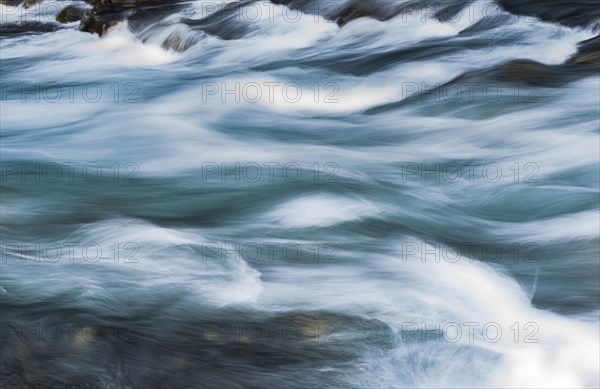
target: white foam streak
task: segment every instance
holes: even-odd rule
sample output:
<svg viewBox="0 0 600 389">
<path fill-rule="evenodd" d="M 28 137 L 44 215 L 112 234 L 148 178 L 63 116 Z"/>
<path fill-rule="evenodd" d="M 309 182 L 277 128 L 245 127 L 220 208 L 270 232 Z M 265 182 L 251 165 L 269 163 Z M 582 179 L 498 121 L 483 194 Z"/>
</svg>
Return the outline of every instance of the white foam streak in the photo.
<svg viewBox="0 0 600 389">
<path fill-rule="evenodd" d="M 325 227 L 340 223 L 358 220 L 368 216 L 374 216 L 378 214 L 377 208 L 366 201 L 328 195 L 315 195 L 294 199 L 286 202 L 280 205 L 274 210 L 265 216 L 267 219 L 271 219 L 285 227 L 292 228 Z"/>
</svg>

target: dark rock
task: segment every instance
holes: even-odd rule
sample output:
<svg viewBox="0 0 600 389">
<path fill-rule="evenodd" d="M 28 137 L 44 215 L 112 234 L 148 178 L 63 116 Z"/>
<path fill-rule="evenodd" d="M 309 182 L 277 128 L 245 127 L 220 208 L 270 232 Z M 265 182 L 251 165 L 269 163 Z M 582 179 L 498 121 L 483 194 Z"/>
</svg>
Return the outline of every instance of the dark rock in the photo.
<svg viewBox="0 0 600 389">
<path fill-rule="evenodd" d="M 456 18 L 465 7 L 472 3 L 472 0 L 462 0 L 440 7 L 440 2 L 436 0 L 426 0 L 403 2 L 391 2 L 388 0 L 351 0 L 341 9 L 340 13 L 333 18 L 339 26 L 343 26 L 348 23 L 359 18 L 368 17 L 381 21 L 386 21 L 391 19 L 400 15 L 412 15 L 421 12 L 428 12 L 441 22 L 449 22 Z"/>
<path fill-rule="evenodd" d="M 507 83 L 511 85 L 515 83 L 525 85 L 548 88 L 557 88 L 589 75 L 589 72 L 583 71 L 578 71 L 571 66 L 567 65 L 547 65 L 531 60 L 513 60 L 508 62 L 486 69 L 467 72 L 450 82 L 452 83 L 470 81 L 494 82 Z"/>
<path fill-rule="evenodd" d="M 54 23 L 37 22 L 31 21 L 32 22 L 14 23 L 3 24 L 0 30 L 0 37 L 11 37 L 29 34 L 38 34 L 48 32 L 52 32 L 57 30 L 61 28 L 60 26 Z"/>
<path fill-rule="evenodd" d="M 81 22 L 80 27 L 81 31 L 89 32 L 98 34 L 100 36 L 104 35 L 109 29 L 125 19 L 126 15 L 122 13 L 118 12 L 100 12 L 92 10 L 91 12 L 85 15 Z"/>
<path fill-rule="evenodd" d="M 598 36 L 579 43 L 579 48 L 577 53 L 566 62 L 567 64 L 576 65 L 596 65 L 596 69 L 600 63 L 600 36 Z"/>
<path fill-rule="evenodd" d="M 80 6 L 76 5 L 70 5 L 66 7 L 57 15 L 56 20 L 61 23 L 69 23 L 79 21 L 81 20 L 87 11 L 86 9 Z"/>
<path fill-rule="evenodd" d="M 444 84 L 431 89 L 419 90 L 413 95 L 398 101 L 371 108 L 364 112 L 368 115 L 373 115 L 395 110 L 406 106 L 413 105 L 425 110 L 430 116 L 450 112 L 447 106 L 436 112 L 436 106 L 451 105 L 455 104 L 460 105 L 461 115 L 466 115 L 466 101 L 472 109 L 471 116 L 476 117 L 485 117 L 485 110 L 481 110 L 477 105 L 481 104 L 490 104 L 489 96 L 486 98 L 485 85 L 503 89 L 507 92 L 499 95 L 507 105 L 501 107 L 501 101 L 493 101 L 492 104 L 497 104 L 494 113 L 501 109 L 520 109 L 521 104 L 514 105 L 515 99 L 523 103 L 531 103 L 538 102 L 543 96 L 542 90 L 546 88 L 558 88 L 594 73 L 590 67 L 579 67 L 568 65 L 548 65 L 530 60 L 513 60 L 493 67 L 466 72 L 452 80 Z M 450 90 L 468 90 L 473 87 L 473 92 L 461 93 L 458 101 L 448 97 L 442 97 Z M 483 86 L 475 89 L 474 86 Z M 452 89 L 452 85 L 457 87 Z"/>
<path fill-rule="evenodd" d="M 198 387 L 199 382 L 207 388 L 285 387 L 291 377 L 295 382 L 302 379 L 309 388 L 343 387 L 344 376 L 338 380 L 328 371 L 316 377 L 306 377 L 306 371 L 320 372 L 324 364 L 337 368 L 361 360 L 374 344 L 384 352 L 390 352 L 397 346 L 396 329 L 381 321 L 356 315 L 322 311 L 292 311 L 270 314 L 242 309 L 238 310 L 220 309 L 213 311 L 193 312 L 187 317 L 169 313 L 163 315 L 160 309 L 141 309 L 141 314 L 126 318 L 98 314 L 80 309 L 61 310 L 57 308 L 50 313 L 33 309 L 27 320 L 10 314 L 0 355 L 2 387 L 53 388 L 99 388 L 104 387 L 127 388 L 179 388 Z M 16 330 L 34 322 L 47 328 L 56 323 L 69 323 L 70 336 L 65 335 L 51 341 L 44 335 L 38 339 L 17 337 Z M 223 367 L 231 368 L 227 374 L 223 375 Z M 2 317 L 7 317 L 5 308 Z"/>
<path fill-rule="evenodd" d="M 23 0 L 0 0 L 0 4 L 7 6 L 11 6 L 12 7 L 20 5 L 22 2 L 23 4 Z"/>
<path fill-rule="evenodd" d="M 385 70 L 395 65 L 406 62 L 424 61 L 442 57 L 446 55 L 456 54 L 466 50 L 477 50 L 489 48 L 489 40 L 472 38 L 458 40 L 446 37 L 434 38 L 421 42 L 419 46 L 413 45 L 401 45 L 393 49 L 375 50 L 368 53 L 363 53 L 352 51 L 338 53 L 334 52 L 329 55 L 317 58 L 306 58 L 295 60 L 295 66 L 303 66 L 321 68 L 334 72 L 344 74 L 350 74 L 356 76 L 363 76 Z M 290 66 L 290 62 L 285 60 L 258 65 L 251 69 L 255 71 L 270 71 Z"/>
<path fill-rule="evenodd" d="M 173 0 L 162 1 L 156 0 L 141 0 L 137 1 L 127 0 L 96 0 L 92 9 L 86 13 L 81 22 L 80 30 L 97 34 L 101 36 L 105 34 L 109 29 L 124 20 L 129 20 L 134 27 L 134 31 L 143 29 L 180 10 L 189 2 L 185 1 Z"/>
<path fill-rule="evenodd" d="M 433 0 L 410 1 L 402 3 L 398 2 L 392 2 L 385 0 L 372 0 L 368 1 L 362 0 L 352 0 L 347 3 L 333 19 L 341 26 L 359 18 L 366 17 L 373 18 L 380 21 L 386 21 L 391 19 L 400 15 L 410 15 L 421 12 L 428 12 L 441 22 L 447 22 L 451 21 L 459 15 L 462 10 L 472 2 L 472 0 L 462 0 L 440 7 L 440 2 Z"/>
<path fill-rule="evenodd" d="M 498 4 L 506 10 L 512 13 L 520 15 L 535 16 L 545 21 L 556 22 L 571 26 L 581 26 L 586 27 L 594 21 L 600 16 L 600 7 L 597 0 L 555 0 L 551 1 L 543 0 L 497 0 Z"/>
<path fill-rule="evenodd" d="M 150 26 L 159 24 L 163 20 L 171 15 L 180 11 L 186 7 L 191 1 L 172 1 L 154 1 L 143 6 L 137 7 L 130 17 L 127 18 L 129 24 L 129 28 L 134 32 L 145 30 Z"/>
<path fill-rule="evenodd" d="M 8 6 L 17 6 L 21 4 L 23 4 L 25 8 L 29 8 L 37 4 L 42 2 L 44 0 L 0 0 L 0 4 Z"/>
<path fill-rule="evenodd" d="M 408 14 L 425 8 L 426 4 L 409 3 L 397 4 L 393 4 L 388 1 L 370 1 L 366 2 L 361 0 L 353 0 L 344 7 L 336 20 L 336 21 L 339 26 L 343 26 L 351 21 L 364 17 L 368 17 L 376 19 L 380 21 L 385 21 L 401 14 Z"/>
<path fill-rule="evenodd" d="M 600 19 L 598 19 L 598 20 L 594 25 L 592 28 L 592 32 L 593 34 L 597 34 L 600 33 Z"/>
<path fill-rule="evenodd" d="M 341 12 L 345 7 L 349 0 L 282 0 L 271 0 L 272 4 L 283 5 L 292 10 L 299 11 L 306 14 L 315 15 L 319 15 L 327 20 L 334 21 L 338 18 Z"/>
<path fill-rule="evenodd" d="M 24 3 L 25 8 L 29 8 L 35 5 L 43 2 L 45 0 L 25 0 Z"/>
<path fill-rule="evenodd" d="M 507 83 L 513 85 L 514 83 L 538 87 L 551 88 L 557 88 L 586 76 L 591 73 L 585 69 L 579 69 L 568 65 L 547 65 L 531 60 L 514 60 L 486 69 L 467 72 L 450 82 L 451 83 L 470 81 L 493 82 Z"/>
<path fill-rule="evenodd" d="M 556 66 L 547 65 L 531 60 L 514 60 L 487 71 L 487 79 L 510 82 L 515 81 L 521 83 L 538 86 L 549 87 L 555 87 L 563 85 L 568 81 L 569 77 L 564 73 L 560 67 Z"/>
<path fill-rule="evenodd" d="M 191 19 L 183 19 L 182 22 L 196 30 L 202 31 L 208 34 L 219 37 L 226 40 L 237 39 L 241 38 L 249 32 L 251 28 L 250 23 L 240 23 L 238 16 L 240 11 L 245 7 L 249 5 L 253 1 L 238 1 L 240 2 L 230 3 L 221 9 L 210 15 L 202 19 L 197 20 Z"/>
<path fill-rule="evenodd" d="M 126 17 L 132 14 L 131 8 L 133 7 L 133 3 L 116 3 L 118 4 L 105 3 L 105 0 L 98 0 L 92 9 L 85 14 L 81 21 L 80 28 L 81 31 L 89 32 L 98 34 L 100 36 L 104 35 L 109 29 L 118 23 L 126 19 Z"/>
</svg>

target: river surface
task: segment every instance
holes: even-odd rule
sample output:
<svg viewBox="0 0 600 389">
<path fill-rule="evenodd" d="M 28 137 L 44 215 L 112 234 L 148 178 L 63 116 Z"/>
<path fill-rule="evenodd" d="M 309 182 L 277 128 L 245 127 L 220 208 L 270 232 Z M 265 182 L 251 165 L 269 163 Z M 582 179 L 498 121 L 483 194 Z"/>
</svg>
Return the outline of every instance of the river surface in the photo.
<svg viewBox="0 0 600 389">
<path fill-rule="evenodd" d="M 101 37 L 78 30 L 79 22 L 59 25 L 52 31 L 3 33 L 1 43 L 2 100 L 1 105 L 2 387 L 31 388 L 416 388 L 491 387 L 586 388 L 599 387 L 599 162 L 600 73 L 564 65 L 578 50 L 578 43 L 597 36 L 590 25 L 575 25 L 510 13 L 491 1 L 463 2 L 457 14 L 442 19 L 429 7 L 385 19 L 357 18 L 340 27 L 326 13 L 346 2 L 304 1 L 322 6 L 312 13 L 283 4 L 256 2 L 239 10 L 238 19 L 218 21 L 214 35 L 194 29 L 194 22 L 215 13 L 215 2 L 195 1 L 155 23 L 120 22 Z M 57 7 L 1 6 L 4 28 L 54 17 L 66 2 Z"/>
</svg>

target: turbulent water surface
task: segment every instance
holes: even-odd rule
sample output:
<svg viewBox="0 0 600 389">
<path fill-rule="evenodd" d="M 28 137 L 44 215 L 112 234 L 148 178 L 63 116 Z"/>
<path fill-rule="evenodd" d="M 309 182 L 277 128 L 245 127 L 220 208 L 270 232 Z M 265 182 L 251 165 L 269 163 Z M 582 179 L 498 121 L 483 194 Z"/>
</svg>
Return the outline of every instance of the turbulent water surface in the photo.
<svg viewBox="0 0 600 389">
<path fill-rule="evenodd" d="M 1 88 L 2 388 L 259 388 L 599 387 L 599 131 L 598 4 L 593 1 L 349 1 L 301 0 L 198 2 L 112 1 L 2 2 Z"/>
</svg>

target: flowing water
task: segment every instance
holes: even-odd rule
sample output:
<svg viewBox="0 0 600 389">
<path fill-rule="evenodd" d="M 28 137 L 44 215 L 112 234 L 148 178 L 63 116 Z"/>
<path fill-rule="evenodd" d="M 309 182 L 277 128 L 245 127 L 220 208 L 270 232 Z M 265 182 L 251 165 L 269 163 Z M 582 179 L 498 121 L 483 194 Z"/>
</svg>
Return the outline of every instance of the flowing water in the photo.
<svg viewBox="0 0 600 389">
<path fill-rule="evenodd" d="M 265 387 L 315 388 L 490 387 L 599 387 L 599 128 L 600 80 L 597 69 L 564 65 L 578 50 L 578 43 L 594 38 L 593 28 L 510 13 L 491 1 L 443 3 L 458 6 L 458 12 L 442 19 L 431 6 L 385 18 L 359 18 L 340 26 L 326 14 L 346 1 L 312 1 L 297 5 L 254 2 L 210 24 L 211 34 L 195 28 L 217 12 L 214 2 L 192 1 L 151 23 L 121 22 L 101 37 L 80 31 L 76 22 L 33 33 L 9 30 L 23 21 L 53 20 L 61 7 L 2 6 L 1 200 L 2 268 L 2 387 L 102 388 Z M 380 2 L 390 9 L 404 2 Z"/>
</svg>

